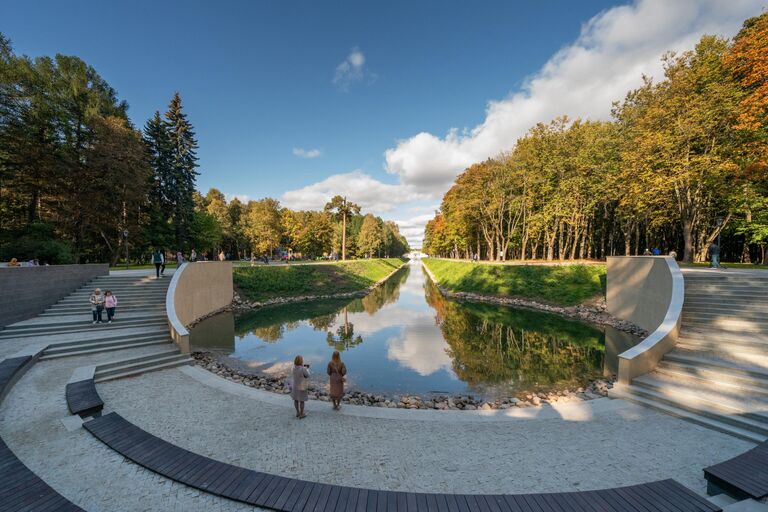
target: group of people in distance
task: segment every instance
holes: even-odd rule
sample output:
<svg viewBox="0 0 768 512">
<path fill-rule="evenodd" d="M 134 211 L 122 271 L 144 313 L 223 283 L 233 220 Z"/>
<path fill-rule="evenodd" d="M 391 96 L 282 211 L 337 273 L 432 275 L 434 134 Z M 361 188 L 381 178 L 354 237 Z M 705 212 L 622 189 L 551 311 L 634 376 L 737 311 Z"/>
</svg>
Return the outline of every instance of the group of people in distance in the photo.
<svg viewBox="0 0 768 512">
<path fill-rule="evenodd" d="M 115 315 L 117 303 L 117 298 L 110 290 L 106 290 L 103 294 L 100 288 L 96 288 L 91 295 L 89 299 L 91 306 L 93 320 L 92 325 L 103 323 L 103 311 L 106 310 L 107 316 L 107 323 L 111 324 Z"/>
<path fill-rule="evenodd" d="M 152 253 L 152 263 L 154 264 L 156 271 L 156 279 L 161 278 L 164 274 L 166 264 L 165 251 L 158 248 Z M 176 251 L 176 262 L 178 266 L 187 261 L 192 263 L 197 262 L 200 257 L 202 261 L 208 261 L 208 255 L 205 251 L 199 255 L 193 247 L 190 253 L 188 261 L 181 251 Z M 218 261 L 224 261 L 228 258 L 222 249 L 218 256 Z"/>
<path fill-rule="evenodd" d="M 292 383 L 291 390 L 291 396 L 293 400 L 297 418 L 302 419 L 306 417 L 304 410 L 305 403 L 308 398 L 308 384 L 310 376 L 310 364 L 305 364 L 302 355 L 297 355 L 294 360 L 291 376 Z M 327 365 L 326 372 L 329 377 L 330 397 L 332 404 L 334 410 L 339 410 L 341 406 L 341 400 L 344 394 L 344 385 L 346 381 L 347 370 L 345 365 L 341 360 L 339 351 L 334 351 L 332 355 L 331 360 Z"/>
</svg>

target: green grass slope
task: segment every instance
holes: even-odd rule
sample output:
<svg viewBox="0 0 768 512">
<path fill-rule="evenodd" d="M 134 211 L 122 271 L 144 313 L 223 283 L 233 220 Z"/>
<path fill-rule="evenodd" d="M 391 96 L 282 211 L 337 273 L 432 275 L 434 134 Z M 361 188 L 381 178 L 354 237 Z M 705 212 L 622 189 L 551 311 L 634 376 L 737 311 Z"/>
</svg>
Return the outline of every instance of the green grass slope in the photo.
<svg viewBox="0 0 768 512">
<path fill-rule="evenodd" d="M 432 273 L 440 285 L 452 292 L 464 292 L 496 296 L 524 298 L 561 306 L 573 306 L 605 293 L 605 283 L 606 269 L 605 265 L 586 265 L 582 264 L 564 265 L 535 265 L 487 264 L 426 258 L 422 261 Z"/>
<path fill-rule="evenodd" d="M 313 295 L 342 293 L 362 290 L 382 279 L 404 264 L 403 260 L 396 258 L 386 259 L 354 260 L 344 262 L 301 265 L 274 265 L 237 267 L 233 269 L 234 285 L 245 298 L 252 301 L 265 301 L 269 299 Z"/>
</svg>

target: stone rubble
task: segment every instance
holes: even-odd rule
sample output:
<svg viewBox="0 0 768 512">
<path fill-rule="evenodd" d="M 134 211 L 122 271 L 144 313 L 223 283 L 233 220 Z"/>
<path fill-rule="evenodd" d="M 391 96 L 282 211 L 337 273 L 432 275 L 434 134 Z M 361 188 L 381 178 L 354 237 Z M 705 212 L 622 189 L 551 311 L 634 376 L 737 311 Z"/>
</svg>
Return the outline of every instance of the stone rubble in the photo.
<svg viewBox="0 0 768 512">
<path fill-rule="evenodd" d="M 595 380 L 585 387 L 545 392 L 523 392 L 518 395 L 489 401 L 467 395 L 458 395 L 454 396 L 440 395 L 425 397 L 414 395 L 398 395 L 388 396 L 349 389 L 341 402 L 346 404 L 388 408 L 450 410 L 491 410 L 508 409 L 514 407 L 539 407 L 544 404 L 576 402 L 582 402 L 607 396 L 609 390 L 617 379 L 613 376 L 609 378 Z M 243 373 L 226 365 L 211 352 L 196 352 L 192 354 L 197 365 L 223 378 L 246 386 L 282 394 L 290 393 L 287 376 L 270 376 Z M 330 401 L 327 391 L 310 384 L 308 390 L 309 400 Z"/>
</svg>

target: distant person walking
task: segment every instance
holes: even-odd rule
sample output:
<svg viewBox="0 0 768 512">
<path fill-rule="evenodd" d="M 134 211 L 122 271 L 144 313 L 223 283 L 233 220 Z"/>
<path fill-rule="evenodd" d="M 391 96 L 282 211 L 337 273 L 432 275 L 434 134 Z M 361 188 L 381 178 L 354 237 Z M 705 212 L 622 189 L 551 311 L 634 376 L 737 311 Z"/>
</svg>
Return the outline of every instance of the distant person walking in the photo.
<svg viewBox="0 0 768 512">
<path fill-rule="evenodd" d="M 183 255 L 181 251 L 177 251 L 176 256 L 177 266 L 179 266 L 184 263 L 184 259 Z"/>
<path fill-rule="evenodd" d="M 302 355 L 297 355 L 294 360 L 294 365 L 292 371 L 292 384 L 291 397 L 293 398 L 296 411 L 296 418 L 303 419 L 306 415 L 304 409 L 305 403 L 308 398 L 308 394 L 307 390 L 308 384 L 308 380 L 310 376 L 309 365 L 304 363 Z"/>
<path fill-rule="evenodd" d="M 658 247 L 654 247 L 652 250 L 652 255 L 656 256 L 660 256 L 661 255 L 661 251 Z"/>
<path fill-rule="evenodd" d="M 328 364 L 327 369 L 327 374 L 329 375 L 330 393 L 330 397 L 333 403 L 333 410 L 340 410 L 340 402 L 344 395 L 344 385 L 347 372 L 346 366 L 341 360 L 339 351 L 334 351 L 331 360 Z"/>
<path fill-rule="evenodd" d="M 107 319 L 109 324 L 111 324 L 115 314 L 117 303 L 117 297 L 109 290 L 105 291 L 104 303 L 107 314 Z"/>
<path fill-rule="evenodd" d="M 102 323 L 102 314 L 104 307 L 104 303 L 105 301 L 104 296 L 99 288 L 96 288 L 91 295 L 89 299 L 92 308 L 93 324 Z"/>
<path fill-rule="evenodd" d="M 152 259 L 156 269 L 156 279 L 159 279 L 164 271 L 164 264 L 165 260 L 163 252 L 159 249 L 156 249 L 153 255 Z"/>
<path fill-rule="evenodd" d="M 649 256 L 653 254 L 652 253 L 647 247 L 644 251 L 643 255 L 645 256 Z"/>
<path fill-rule="evenodd" d="M 218 257 L 219 259 L 219 261 L 225 261 L 226 257 L 226 256 L 223 250 L 221 250 Z"/>
<path fill-rule="evenodd" d="M 197 254 L 195 250 L 196 249 L 192 249 L 190 255 L 189 261 L 194 263 L 195 262 L 197 261 Z"/>
<path fill-rule="evenodd" d="M 720 268 L 720 261 L 719 263 L 720 255 L 720 248 L 718 244 L 713 241 L 709 247 L 708 251 L 710 258 L 710 267 L 715 269 Z"/>
</svg>

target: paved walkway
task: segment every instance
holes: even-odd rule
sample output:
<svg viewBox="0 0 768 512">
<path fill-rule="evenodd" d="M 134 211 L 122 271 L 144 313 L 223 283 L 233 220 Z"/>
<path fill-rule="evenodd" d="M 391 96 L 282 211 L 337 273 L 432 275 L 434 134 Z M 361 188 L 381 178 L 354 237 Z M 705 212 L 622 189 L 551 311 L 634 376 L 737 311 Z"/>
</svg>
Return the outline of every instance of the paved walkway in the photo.
<svg viewBox="0 0 768 512">
<path fill-rule="evenodd" d="M 244 467 L 308 480 L 389 490 L 472 493 L 509 493 L 583 490 L 633 484 L 672 477 L 703 495 L 705 490 L 702 468 L 750 449 L 751 444 L 619 400 L 599 399 L 585 404 L 483 413 L 396 410 L 347 406 L 340 412 L 332 412 L 326 402 L 309 402 L 309 418 L 296 421 L 289 398 L 229 382 L 199 368 L 181 368 L 100 384 L 97 389 L 106 403 L 105 412 L 115 411 L 145 430 L 192 451 Z M 87 510 L 176 510 L 207 511 L 253 510 L 241 504 L 209 495 L 172 482 L 131 463 L 107 448 L 82 428 L 71 426 L 63 390 L 75 367 L 164 350 L 162 346 L 39 362 L 16 384 L 0 408 L 0 433 L 19 458 L 58 492 Z M 0 340 L 0 357 L 4 357 L 39 339 Z M 94 332 L 57 335 L 57 342 L 76 336 L 99 336 Z"/>
</svg>

